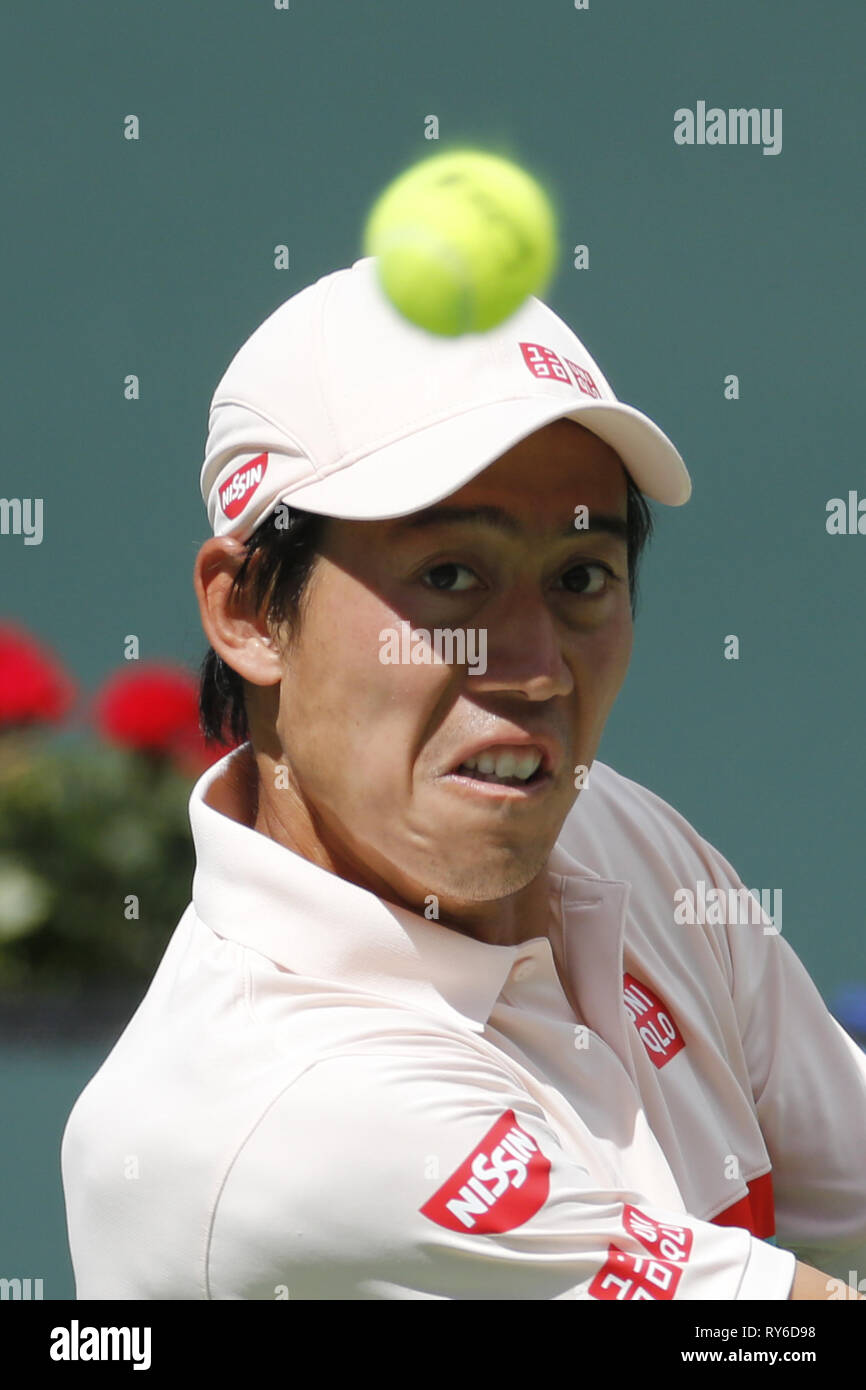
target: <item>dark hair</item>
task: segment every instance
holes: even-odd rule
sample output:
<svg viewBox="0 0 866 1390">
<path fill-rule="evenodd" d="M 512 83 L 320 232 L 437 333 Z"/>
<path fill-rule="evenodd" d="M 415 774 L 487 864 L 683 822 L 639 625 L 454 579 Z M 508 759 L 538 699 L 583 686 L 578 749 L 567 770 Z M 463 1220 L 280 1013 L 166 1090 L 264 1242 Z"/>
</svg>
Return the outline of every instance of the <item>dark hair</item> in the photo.
<svg viewBox="0 0 866 1390">
<path fill-rule="evenodd" d="M 248 540 L 244 560 L 233 582 L 232 593 L 251 597 L 258 613 L 266 605 L 266 617 L 274 624 L 284 624 L 290 642 L 299 630 L 302 617 L 302 600 L 315 562 L 327 517 L 281 506 L 261 523 Z M 206 739 L 229 745 L 246 741 L 249 736 L 243 680 L 213 649 L 209 647 L 200 667 L 199 705 L 201 728 Z M 637 611 L 639 560 L 653 530 L 653 518 L 647 501 L 627 473 L 627 557 L 630 600 L 633 617 Z"/>
</svg>

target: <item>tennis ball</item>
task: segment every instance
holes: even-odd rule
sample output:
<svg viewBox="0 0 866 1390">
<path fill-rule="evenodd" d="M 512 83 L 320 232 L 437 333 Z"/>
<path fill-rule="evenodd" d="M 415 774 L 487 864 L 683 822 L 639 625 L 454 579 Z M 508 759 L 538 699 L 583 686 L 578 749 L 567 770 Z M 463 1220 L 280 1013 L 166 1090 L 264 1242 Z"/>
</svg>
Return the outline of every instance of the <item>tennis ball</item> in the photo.
<svg viewBox="0 0 866 1390">
<path fill-rule="evenodd" d="M 379 282 L 388 299 L 407 320 L 433 333 L 448 336 L 487 331 L 509 317 L 530 294 L 543 294 L 553 269 L 557 243 L 556 217 L 546 192 L 525 170 L 505 158 L 475 149 L 440 152 L 407 169 L 384 190 L 370 211 L 364 232 L 364 255 L 376 257 Z"/>
</svg>

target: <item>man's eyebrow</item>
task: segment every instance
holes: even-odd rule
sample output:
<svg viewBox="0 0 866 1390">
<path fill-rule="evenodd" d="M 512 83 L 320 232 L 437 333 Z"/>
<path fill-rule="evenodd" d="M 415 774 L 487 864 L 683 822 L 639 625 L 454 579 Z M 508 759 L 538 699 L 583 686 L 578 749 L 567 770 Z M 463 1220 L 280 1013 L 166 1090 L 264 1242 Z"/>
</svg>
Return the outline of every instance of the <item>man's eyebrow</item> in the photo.
<svg viewBox="0 0 866 1390">
<path fill-rule="evenodd" d="M 512 536 L 520 535 L 523 528 L 516 517 L 500 508 L 492 506 L 461 507 L 447 506 L 433 506 L 411 516 L 397 519 L 395 523 L 397 530 L 416 531 L 446 524 L 463 523 L 483 525 L 503 531 Z M 606 533 L 624 541 L 628 541 L 629 531 L 627 520 L 618 515 L 589 510 L 587 527 L 575 528 L 573 520 L 559 533 L 561 538 Z"/>
</svg>

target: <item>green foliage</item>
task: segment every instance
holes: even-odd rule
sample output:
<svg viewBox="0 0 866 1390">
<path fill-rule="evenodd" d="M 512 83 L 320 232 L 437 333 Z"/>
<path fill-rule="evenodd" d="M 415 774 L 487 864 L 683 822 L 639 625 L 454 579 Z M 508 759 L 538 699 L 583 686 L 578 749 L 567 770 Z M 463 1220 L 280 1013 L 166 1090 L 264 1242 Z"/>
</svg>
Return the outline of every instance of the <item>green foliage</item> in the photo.
<svg viewBox="0 0 866 1390">
<path fill-rule="evenodd" d="M 0 990 L 134 984 L 149 980 L 191 895 L 194 855 L 187 810 L 194 775 L 181 772 L 169 759 L 92 743 L 62 748 L 9 733 L 0 740 Z"/>
</svg>

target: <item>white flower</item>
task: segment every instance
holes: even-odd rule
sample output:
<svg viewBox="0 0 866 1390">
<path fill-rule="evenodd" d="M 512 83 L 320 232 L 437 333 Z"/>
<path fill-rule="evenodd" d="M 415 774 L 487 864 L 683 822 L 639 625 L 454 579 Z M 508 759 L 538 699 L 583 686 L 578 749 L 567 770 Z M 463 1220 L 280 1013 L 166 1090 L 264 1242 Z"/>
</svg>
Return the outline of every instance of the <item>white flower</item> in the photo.
<svg viewBox="0 0 866 1390">
<path fill-rule="evenodd" d="M 43 880 L 24 866 L 12 860 L 0 861 L 0 942 L 13 940 L 29 933 L 41 925 L 49 914 L 51 902 L 50 890 Z"/>
</svg>

